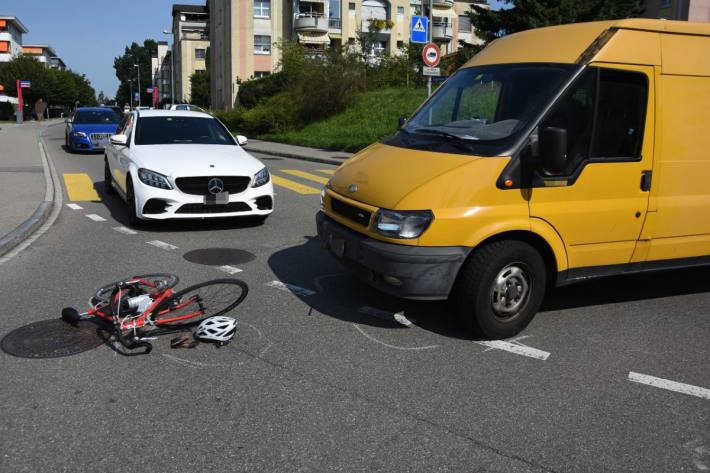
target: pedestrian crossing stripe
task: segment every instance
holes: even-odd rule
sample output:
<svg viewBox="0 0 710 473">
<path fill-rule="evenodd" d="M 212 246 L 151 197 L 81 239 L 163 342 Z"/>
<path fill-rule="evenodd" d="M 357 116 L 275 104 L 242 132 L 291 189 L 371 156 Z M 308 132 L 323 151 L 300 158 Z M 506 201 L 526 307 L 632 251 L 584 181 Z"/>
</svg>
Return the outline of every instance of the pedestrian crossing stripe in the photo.
<svg viewBox="0 0 710 473">
<path fill-rule="evenodd" d="M 282 172 L 305 179 L 320 183 L 321 184 L 326 184 L 330 180 L 324 177 L 313 174 L 299 170 L 288 169 L 286 170 L 281 170 Z"/>
<path fill-rule="evenodd" d="M 273 184 L 283 187 L 303 195 L 319 194 L 321 191 L 318 189 L 289 180 L 273 174 L 271 174 L 271 177 Z"/>
<path fill-rule="evenodd" d="M 70 201 L 102 201 L 95 189 L 94 184 L 88 174 L 84 173 L 65 173 L 63 176 L 66 189 Z"/>
<path fill-rule="evenodd" d="M 421 19 L 422 18 L 419 18 L 414 25 L 412 29 L 414 32 L 418 32 L 423 33 L 421 32 L 426 32 L 426 28 L 425 28 Z"/>
</svg>

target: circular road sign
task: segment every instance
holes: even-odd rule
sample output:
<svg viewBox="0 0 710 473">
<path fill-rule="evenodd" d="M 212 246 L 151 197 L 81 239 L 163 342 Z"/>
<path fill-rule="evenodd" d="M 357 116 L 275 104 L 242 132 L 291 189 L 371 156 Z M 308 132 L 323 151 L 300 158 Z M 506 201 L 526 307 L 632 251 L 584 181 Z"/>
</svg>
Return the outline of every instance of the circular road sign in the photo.
<svg viewBox="0 0 710 473">
<path fill-rule="evenodd" d="M 436 67 L 439 63 L 441 55 L 439 47 L 433 43 L 429 43 L 424 46 L 422 54 L 425 65 L 429 67 Z"/>
</svg>

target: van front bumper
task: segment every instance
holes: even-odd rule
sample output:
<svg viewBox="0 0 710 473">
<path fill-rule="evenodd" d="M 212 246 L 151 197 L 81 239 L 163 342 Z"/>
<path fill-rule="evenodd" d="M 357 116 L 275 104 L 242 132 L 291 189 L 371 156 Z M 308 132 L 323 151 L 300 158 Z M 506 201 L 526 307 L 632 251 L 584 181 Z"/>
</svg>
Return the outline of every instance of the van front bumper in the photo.
<svg viewBox="0 0 710 473">
<path fill-rule="evenodd" d="M 381 291 L 401 298 L 424 300 L 439 300 L 448 298 L 461 266 L 470 252 L 471 248 L 459 247 L 426 247 L 392 244 L 373 239 L 352 230 L 336 222 L 320 211 L 316 216 L 318 234 L 323 247 L 328 249 L 341 262 L 352 269 L 363 281 Z"/>
</svg>

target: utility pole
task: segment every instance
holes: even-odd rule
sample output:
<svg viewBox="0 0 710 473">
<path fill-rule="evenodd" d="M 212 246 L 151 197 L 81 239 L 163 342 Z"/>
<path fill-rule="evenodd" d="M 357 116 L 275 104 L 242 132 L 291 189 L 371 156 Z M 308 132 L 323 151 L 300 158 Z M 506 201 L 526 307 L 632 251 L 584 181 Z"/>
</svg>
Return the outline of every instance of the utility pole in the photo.
<svg viewBox="0 0 710 473">
<path fill-rule="evenodd" d="M 140 108 L 141 104 L 141 95 L 140 76 L 140 69 L 139 64 L 135 64 L 134 67 L 137 68 L 138 94 L 138 105 Z"/>
<path fill-rule="evenodd" d="M 133 99 L 132 80 L 134 79 L 130 78 L 129 81 L 129 94 L 130 108 L 133 109 Z"/>
<path fill-rule="evenodd" d="M 428 43 L 432 43 L 433 35 L 433 20 L 432 11 L 433 7 L 432 0 L 429 0 L 428 23 L 427 35 Z M 432 96 L 431 95 L 432 89 L 432 77 L 428 76 L 427 85 L 428 97 Z"/>
<path fill-rule="evenodd" d="M 175 43 L 174 37 L 171 46 L 171 105 L 175 105 L 174 84 L 174 63 Z M 173 34 L 166 29 L 162 33 L 168 35 Z"/>
</svg>

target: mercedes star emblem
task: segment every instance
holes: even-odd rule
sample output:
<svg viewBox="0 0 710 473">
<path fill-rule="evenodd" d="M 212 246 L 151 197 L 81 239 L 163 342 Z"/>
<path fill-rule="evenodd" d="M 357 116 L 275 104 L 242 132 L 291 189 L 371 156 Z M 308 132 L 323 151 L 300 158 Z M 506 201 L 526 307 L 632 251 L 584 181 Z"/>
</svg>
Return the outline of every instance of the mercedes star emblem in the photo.
<svg viewBox="0 0 710 473">
<path fill-rule="evenodd" d="M 222 180 L 218 178 L 214 178 L 210 179 L 207 185 L 207 189 L 211 194 L 215 195 L 224 191 L 224 184 Z"/>
<path fill-rule="evenodd" d="M 358 191 L 358 187 L 357 184 L 351 184 L 347 189 L 348 192 L 350 193 L 354 193 Z"/>
</svg>

